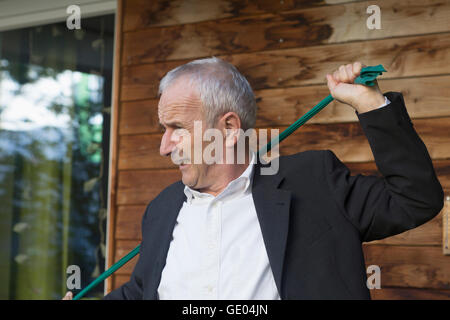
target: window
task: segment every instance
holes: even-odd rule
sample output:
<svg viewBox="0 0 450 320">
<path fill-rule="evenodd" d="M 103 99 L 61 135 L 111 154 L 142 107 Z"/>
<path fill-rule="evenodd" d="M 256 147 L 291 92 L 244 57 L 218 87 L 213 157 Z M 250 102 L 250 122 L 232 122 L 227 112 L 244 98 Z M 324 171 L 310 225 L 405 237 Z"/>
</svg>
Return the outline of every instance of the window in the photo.
<svg viewBox="0 0 450 320">
<path fill-rule="evenodd" d="M 108 167 L 114 21 L 114 14 L 82 19 L 82 28 L 78 30 L 68 30 L 65 22 L 9 31 L 0 32 L 0 284 L 0 299 L 60 299 L 66 291 L 67 268 L 70 264 L 79 266 L 81 271 L 81 283 L 83 288 L 104 270 L 108 182 Z M 103 297 L 103 286 L 99 285 L 89 293 L 88 297 Z"/>
</svg>

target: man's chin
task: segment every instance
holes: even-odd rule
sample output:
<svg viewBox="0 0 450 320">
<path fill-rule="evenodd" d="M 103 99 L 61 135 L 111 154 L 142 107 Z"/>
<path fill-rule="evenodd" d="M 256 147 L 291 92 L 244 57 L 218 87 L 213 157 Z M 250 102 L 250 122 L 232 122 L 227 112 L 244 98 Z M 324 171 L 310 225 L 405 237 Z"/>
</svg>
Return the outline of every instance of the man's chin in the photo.
<svg viewBox="0 0 450 320">
<path fill-rule="evenodd" d="M 183 170 L 180 167 L 180 169 L 182 176 L 182 180 L 183 184 L 189 187 L 191 187 L 196 184 L 195 183 L 194 179 L 192 177 L 191 173 L 186 170 L 187 168 Z"/>
</svg>

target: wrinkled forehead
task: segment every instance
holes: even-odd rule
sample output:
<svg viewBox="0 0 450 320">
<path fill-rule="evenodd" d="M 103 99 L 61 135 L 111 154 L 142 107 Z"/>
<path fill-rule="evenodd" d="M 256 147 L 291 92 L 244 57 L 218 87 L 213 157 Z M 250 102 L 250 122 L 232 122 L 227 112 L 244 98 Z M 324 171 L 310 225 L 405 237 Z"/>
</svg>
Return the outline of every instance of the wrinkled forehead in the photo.
<svg viewBox="0 0 450 320">
<path fill-rule="evenodd" d="M 158 115 L 161 122 L 168 121 L 164 118 L 172 117 L 174 114 L 178 115 L 182 114 L 193 115 L 201 112 L 202 103 L 197 88 L 183 77 L 180 78 L 173 81 L 162 93 L 158 105 Z"/>
</svg>

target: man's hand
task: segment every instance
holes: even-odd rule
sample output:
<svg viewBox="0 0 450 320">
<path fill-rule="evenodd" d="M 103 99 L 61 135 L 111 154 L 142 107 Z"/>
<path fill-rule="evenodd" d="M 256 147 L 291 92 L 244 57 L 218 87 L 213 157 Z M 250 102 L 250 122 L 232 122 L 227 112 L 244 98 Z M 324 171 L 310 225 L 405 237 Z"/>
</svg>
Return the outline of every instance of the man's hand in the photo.
<svg viewBox="0 0 450 320">
<path fill-rule="evenodd" d="M 65 296 L 64 296 L 62 300 L 73 300 L 73 296 L 72 292 L 68 291 L 70 292 L 67 292 Z"/>
<path fill-rule="evenodd" d="M 354 108 L 359 113 L 364 113 L 376 109 L 385 103 L 385 99 L 378 86 L 378 84 L 375 79 L 375 85 L 370 87 L 359 84 L 353 84 L 354 80 L 360 75 L 361 69 L 365 66 L 359 62 L 355 62 L 352 64 L 342 65 L 335 71 L 331 74 L 326 75 L 328 87 L 333 98 L 345 104 L 347 104 Z"/>
</svg>

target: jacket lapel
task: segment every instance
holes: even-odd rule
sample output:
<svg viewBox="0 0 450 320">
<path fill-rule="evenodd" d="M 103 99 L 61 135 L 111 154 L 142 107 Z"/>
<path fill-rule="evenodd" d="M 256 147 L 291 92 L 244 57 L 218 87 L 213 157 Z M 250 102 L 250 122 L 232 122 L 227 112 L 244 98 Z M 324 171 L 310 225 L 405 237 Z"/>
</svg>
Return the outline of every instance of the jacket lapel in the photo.
<svg viewBox="0 0 450 320">
<path fill-rule="evenodd" d="M 264 176 L 260 175 L 260 166 L 256 164 L 252 189 L 252 193 L 254 202 L 269 260 L 280 297 L 282 297 L 282 290 L 281 286 L 283 266 L 288 232 L 291 195 L 290 191 L 279 189 L 278 187 L 284 178 L 281 174 Z"/>
</svg>

